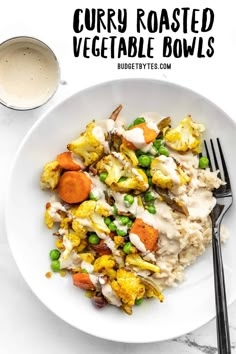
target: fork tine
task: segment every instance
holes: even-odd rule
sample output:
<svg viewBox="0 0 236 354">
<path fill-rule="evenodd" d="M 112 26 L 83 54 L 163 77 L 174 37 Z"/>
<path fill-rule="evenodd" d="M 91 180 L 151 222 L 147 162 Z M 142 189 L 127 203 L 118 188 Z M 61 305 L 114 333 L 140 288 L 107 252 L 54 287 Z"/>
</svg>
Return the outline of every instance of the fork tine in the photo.
<svg viewBox="0 0 236 354">
<path fill-rule="evenodd" d="M 212 172 L 212 166 L 209 152 L 206 141 L 204 139 L 204 144 L 206 153 L 209 163 L 209 167 Z"/>
<path fill-rule="evenodd" d="M 218 176 L 221 180 L 222 179 L 219 166 L 216 155 L 212 139 L 210 139 L 210 142 L 212 150 L 214 161 L 216 170 L 219 170 Z"/>
<path fill-rule="evenodd" d="M 222 163 L 223 170 L 224 174 L 225 181 L 227 184 L 227 188 L 231 188 L 230 183 L 230 179 L 228 173 L 228 172 L 225 161 L 223 153 L 220 142 L 219 138 L 217 138 L 217 142 L 220 155 Z"/>
</svg>

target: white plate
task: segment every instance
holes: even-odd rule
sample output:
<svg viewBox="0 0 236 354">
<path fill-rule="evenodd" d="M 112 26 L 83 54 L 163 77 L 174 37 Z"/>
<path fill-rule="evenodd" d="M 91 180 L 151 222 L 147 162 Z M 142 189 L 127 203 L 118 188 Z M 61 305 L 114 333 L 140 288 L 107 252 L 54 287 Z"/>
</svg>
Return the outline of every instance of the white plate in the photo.
<svg viewBox="0 0 236 354">
<path fill-rule="evenodd" d="M 65 150 L 68 142 L 77 136 L 91 119 L 107 118 L 118 104 L 122 103 L 124 107 L 122 113 L 130 121 L 142 112 L 153 111 L 169 115 L 178 121 L 190 113 L 197 122 L 204 122 L 207 128 L 207 136 L 220 137 L 226 157 L 234 191 L 236 191 L 235 169 L 236 127 L 232 120 L 218 107 L 200 95 L 183 87 L 166 82 L 144 79 L 132 79 L 108 82 L 77 93 L 52 109 L 38 121 L 25 138 L 17 154 L 9 183 L 6 207 L 6 219 L 9 243 L 18 266 L 28 285 L 44 304 L 59 317 L 78 329 L 101 338 L 123 342 L 141 343 L 165 340 L 190 332 L 207 322 L 215 316 L 214 292 L 211 248 L 193 265 L 186 271 L 186 281 L 176 288 L 165 291 L 166 301 L 161 304 L 155 300 L 146 301 L 140 306 L 136 306 L 131 317 L 111 305 L 99 310 L 94 308 L 81 290 L 73 286 L 69 275 L 62 279 L 58 274 L 49 279 L 44 275 L 49 269 L 48 251 L 54 246 L 54 239 L 49 230 L 44 226 L 43 217 L 45 204 L 49 195 L 39 189 L 39 180 L 43 165 L 54 158 L 58 152 Z M 235 280 L 236 266 L 236 242 L 235 233 L 236 227 L 235 204 L 225 216 L 224 223 L 232 235 L 223 249 L 228 301 L 230 304 L 236 297 L 236 284 Z"/>
</svg>

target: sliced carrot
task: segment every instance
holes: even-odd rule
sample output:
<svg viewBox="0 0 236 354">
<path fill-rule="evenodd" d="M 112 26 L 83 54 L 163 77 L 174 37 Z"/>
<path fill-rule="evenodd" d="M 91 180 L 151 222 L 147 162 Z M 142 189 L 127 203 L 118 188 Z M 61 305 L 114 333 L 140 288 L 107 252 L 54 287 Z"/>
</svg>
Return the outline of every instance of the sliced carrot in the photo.
<svg viewBox="0 0 236 354">
<path fill-rule="evenodd" d="M 73 161 L 72 157 L 72 153 L 70 152 L 64 152 L 58 155 L 57 156 L 57 160 L 61 168 L 72 171 L 77 171 L 81 169 L 80 165 Z"/>
<path fill-rule="evenodd" d="M 158 134 L 155 130 L 148 127 L 147 125 L 148 124 L 144 122 L 139 124 L 131 128 L 131 129 L 140 128 L 143 130 L 144 137 L 146 144 L 148 144 L 154 141 L 156 138 Z"/>
<path fill-rule="evenodd" d="M 73 283 L 76 286 L 82 289 L 87 290 L 95 290 L 96 288 L 94 284 L 92 282 L 90 278 L 89 274 L 85 273 L 76 273 L 72 275 Z"/>
<path fill-rule="evenodd" d="M 135 234 L 139 237 L 140 241 L 145 245 L 146 250 L 153 251 L 157 249 L 158 230 L 155 229 L 151 226 L 145 223 L 142 219 L 138 218 L 136 218 L 131 228 L 130 233 Z"/>
<path fill-rule="evenodd" d="M 148 127 L 147 123 L 143 122 L 143 123 L 138 124 L 129 129 L 130 130 L 132 130 L 136 128 L 139 128 L 143 130 L 144 139 L 146 144 L 148 144 L 154 141 L 156 138 L 158 134 L 155 130 Z M 133 143 L 128 141 L 127 139 L 123 138 L 123 144 L 129 148 L 133 150 L 136 150 L 137 148 Z"/>
<path fill-rule="evenodd" d="M 91 190 L 91 183 L 92 183 L 89 177 L 83 172 L 71 171 L 66 171 L 61 177 L 59 181 L 58 187 L 58 191 L 60 198 L 64 201 L 68 203 L 78 203 L 83 201 L 87 199 Z"/>
</svg>

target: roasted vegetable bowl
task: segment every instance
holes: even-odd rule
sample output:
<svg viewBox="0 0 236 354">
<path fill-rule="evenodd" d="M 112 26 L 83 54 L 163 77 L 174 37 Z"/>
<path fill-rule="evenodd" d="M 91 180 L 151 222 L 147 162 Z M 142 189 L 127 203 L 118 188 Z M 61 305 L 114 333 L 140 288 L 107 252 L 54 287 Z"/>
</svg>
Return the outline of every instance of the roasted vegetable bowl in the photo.
<svg viewBox="0 0 236 354">
<path fill-rule="evenodd" d="M 46 204 L 44 221 L 55 237 L 55 249 L 50 250 L 51 271 L 62 274 L 69 273 L 75 286 L 83 289 L 96 307 L 101 308 L 108 304 L 119 307 L 128 314 L 132 314 L 133 306 L 140 305 L 147 298 L 157 298 L 160 302 L 164 301 L 163 291 L 167 288 L 175 286 L 184 279 L 184 269 L 195 261 L 197 257 L 203 253 L 211 240 L 211 224 L 209 215 L 216 202 L 211 191 L 224 183 L 217 177 L 217 173 L 209 171 L 207 158 L 200 155 L 201 151 L 202 134 L 205 129 L 203 124 L 195 122 L 190 115 L 182 119 L 177 126 L 173 127 L 171 117 L 158 117 L 150 113 L 142 114 L 128 125 L 118 117 L 122 108 L 120 104 L 108 119 L 91 121 L 79 137 L 67 144 L 67 151 L 59 153 L 54 160 L 45 164 L 41 176 L 40 183 L 42 190 L 52 190 L 52 197 Z"/>
</svg>

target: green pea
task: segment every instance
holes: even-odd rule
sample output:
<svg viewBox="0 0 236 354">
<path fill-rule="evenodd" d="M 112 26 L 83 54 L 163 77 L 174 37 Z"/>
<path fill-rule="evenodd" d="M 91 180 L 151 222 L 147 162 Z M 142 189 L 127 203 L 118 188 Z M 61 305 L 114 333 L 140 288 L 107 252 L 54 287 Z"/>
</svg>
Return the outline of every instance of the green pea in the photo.
<svg viewBox="0 0 236 354">
<path fill-rule="evenodd" d="M 136 156 L 139 156 L 145 154 L 142 150 L 137 149 L 135 152 Z"/>
<path fill-rule="evenodd" d="M 99 175 L 100 181 L 105 182 L 106 178 L 107 178 L 108 174 L 107 172 L 103 172 Z"/>
<path fill-rule="evenodd" d="M 127 232 L 127 231 L 119 229 L 117 229 L 116 232 L 118 236 L 126 236 Z"/>
<path fill-rule="evenodd" d="M 147 206 L 147 208 L 148 212 L 152 214 L 156 214 L 156 209 L 154 205 L 151 205 Z"/>
<path fill-rule="evenodd" d="M 145 170 L 145 172 L 147 176 L 147 177 L 151 177 L 150 169 L 146 169 L 148 170 Z"/>
<path fill-rule="evenodd" d="M 153 185 L 152 178 L 153 177 L 148 177 L 148 181 L 150 187 L 151 186 Z"/>
<path fill-rule="evenodd" d="M 131 250 L 132 246 L 131 242 L 129 242 L 125 243 L 125 245 L 123 247 L 123 251 L 127 254 L 129 254 Z"/>
<path fill-rule="evenodd" d="M 116 205 L 113 205 L 113 214 L 116 215 L 118 214 L 118 209 Z"/>
<path fill-rule="evenodd" d="M 49 254 L 49 255 L 52 261 L 53 260 L 58 260 L 60 256 L 60 251 L 57 249 L 52 249 Z"/>
<path fill-rule="evenodd" d="M 139 117 L 135 119 L 133 123 L 135 125 L 137 125 L 145 122 L 145 119 L 143 117 Z"/>
<path fill-rule="evenodd" d="M 150 202 L 155 200 L 155 196 L 152 194 L 153 193 L 149 191 L 145 193 L 144 198 L 145 202 Z"/>
<path fill-rule="evenodd" d="M 87 270 L 83 268 L 81 271 L 82 273 L 86 273 L 87 275 L 88 271 Z"/>
<path fill-rule="evenodd" d="M 139 165 L 143 167 L 149 167 L 149 166 L 151 162 L 151 158 L 149 156 L 145 155 L 142 155 L 138 157 Z"/>
<path fill-rule="evenodd" d="M 129 125 L 127 129 L 129 130 L 130 129 L 134 127 L 135 125 L 133 123 Z"/>
<path fill-rule="evenodd" d="M 127 227 L 130 228 L 132 227 L 133 223 L 132 219 L 131 221 L 130 219 L 128 223 L 127 222 Z"/>
<path fill-rule="evenodd" d="M 95 245 L 99 244 L 100 243 L 100 239 L 97 235 L 97 234 L 94 233 L 90 235 L 88 239 L 89 243 Z"/>
<path fill-rule="evenodd" d="M 91 200 L 95 200 L 96 201 L 100 198 L 98 198 L 95 196 L 94 195 L 91 191 L 89 194 L 90 201 Z"/>
<path fill-rule="evenodd" d="M 136 299 L 135 301 L 135 305 L 141 305 L 143 301 L 143 298 L 139 298 L 141 299 Z"/>
<path fill-rule="evenodd" d="M 169 151 L 165 146 L 161 146 L 158 151 L 158 152 L 160 155 L 164 155 L 168 157 L 169 155 Z"/>
<path fill-rule="evenodd" d="M 127 180 L 127 177 L 121 177 L 118 181 L 118 183 L 123 182 Z"/>
<path fill-rule="evenodd" d="M 116 226 L 112 221 L 108 226 L 109 229 L 114 232 L 115 230 L 116 232 L 117 227 Z"/>
<path fill-rule="evenodd" d="M 153 145 L 156 149 L 158 152 L 159 148 L 163 145 L 163 139 L 161 138 L 156 139 L 153 143 Z"/>
<path fill-rule="evenodd" d="M 52 271 L 57 272 L 61 271 L 60 270 L 60 261 L 58 260 L 53 260 L 51 263 L 51 267 Z"/>
<path fill-rule="evenodd" d="M 108 226 L 111 222 L 111 219 L 109 217 L 105 217 L 104 219 L 104 223 Z"/>
<path fill-rule="evenodd" d="M 209 161 L 207 157 L 203 156 L 201 158 L 200 156 L 199 163 L 199 168 L 204 169 L 208 167 L 209 163 Z"/>
<path fill-rule="evenodd" d="M 130 220 L 128 216 L 120 216 L 119 215 L 118 220 L 122 225 L 127 225 L 129 221 Z"/>
<path fill-rule="evenodd" d="M 132 205 L 134 202 L 134 197 L 132 195 L 128 194 L 127 193 L 124 197 L 125 204 L 128 204 L 128 206 Z"/>
</svg>

